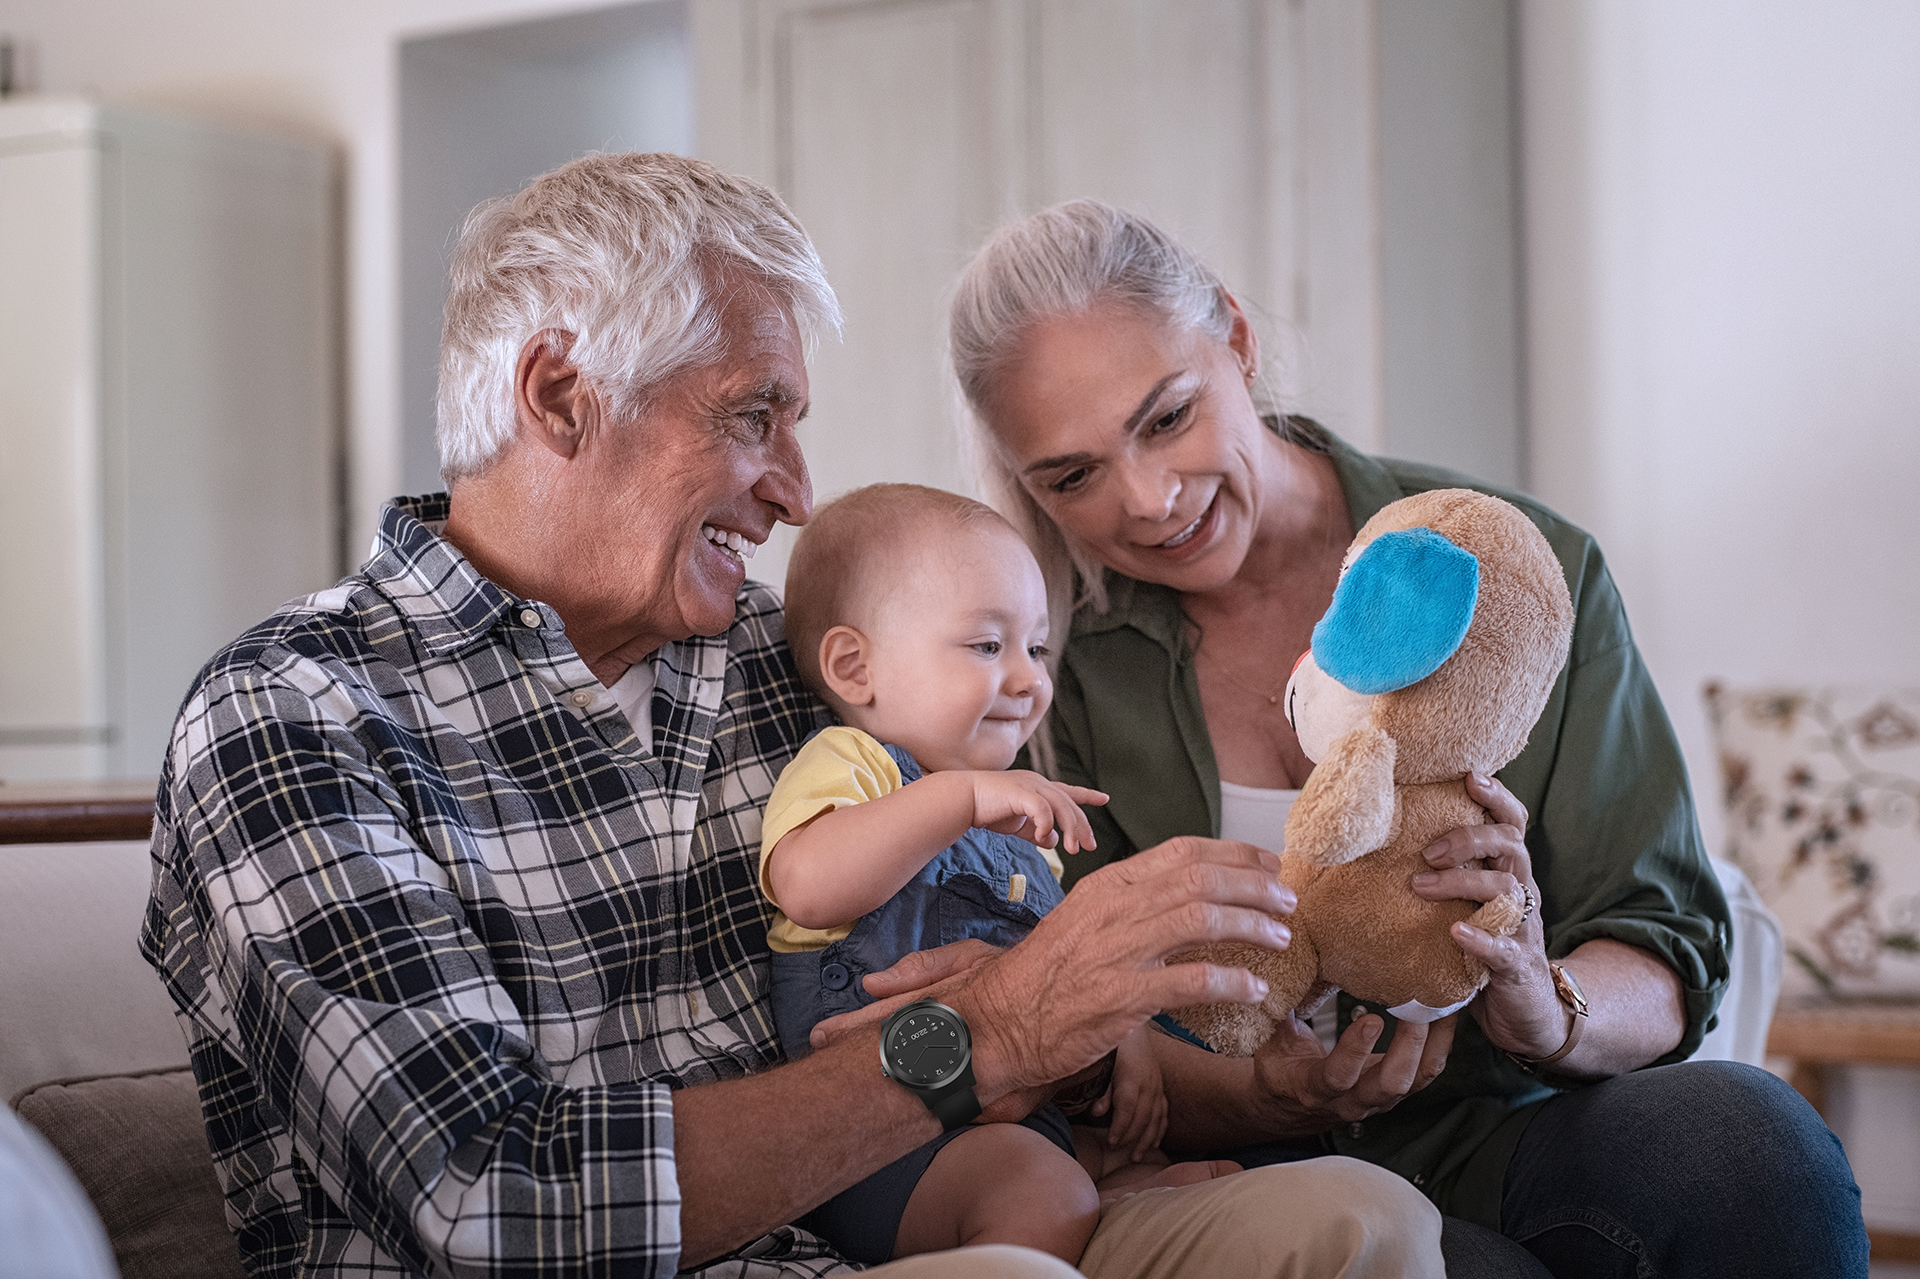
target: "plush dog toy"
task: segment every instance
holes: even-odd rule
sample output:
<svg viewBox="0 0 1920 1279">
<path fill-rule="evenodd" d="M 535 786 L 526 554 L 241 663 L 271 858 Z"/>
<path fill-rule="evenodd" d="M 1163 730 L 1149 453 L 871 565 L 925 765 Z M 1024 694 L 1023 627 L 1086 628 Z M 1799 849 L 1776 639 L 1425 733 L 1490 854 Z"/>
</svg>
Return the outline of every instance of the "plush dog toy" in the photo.
<svg viewBox="0 0 1920 1279">
<path fill-rule="evenodd" d="M 1410 877 L 1427 868 L 1421 853 L 1445 832 L 1489 820 L 1464 789 L 1467 772 L 1491 774 L 1522 751 L 1569 651 L 1573 613 L 1562 569 L 1541 532 L 1515 506 L 1470 489 L 1425 492 L 1385 506 L 1355 536 L 1332 601 L 1287 684 L 1286 709 L 1304 752 L 1316 764 L 1286 823 L 1281 876 L 1298 894 L 1291 946 L 1282 953 L 1234 943 L 1208 947 L 1176 957 L 1247 967 L 1270 983 L 1262 1006 L 1220 1004 L 1171 1010 L 1175 1017 L 1220 1051 L 1249 1056 L 1293 1010 L 1309 1011 L 1336 987 L 1405 1021 L 1432 1021 L 1464 1007 L 1487 982 L 1486 969 L 1451 940 L 1450 925 L 1463 919 L 1496 936 L 1515 932 L 1528 909 L 1520 890 L 1488 903 L 1422 900 L 1411 891 Z"/>
</svg>

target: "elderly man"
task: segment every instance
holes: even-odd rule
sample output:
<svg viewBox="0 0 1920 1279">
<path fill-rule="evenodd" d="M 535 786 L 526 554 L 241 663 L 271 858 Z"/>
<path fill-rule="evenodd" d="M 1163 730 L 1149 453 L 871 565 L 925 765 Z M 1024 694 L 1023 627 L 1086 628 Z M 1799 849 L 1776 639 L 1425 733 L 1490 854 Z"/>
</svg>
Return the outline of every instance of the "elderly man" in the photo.
<svg viewBox="0 0 1920 1279">
<path fill-rule="evenodd" d="M 470 217 L 453 262 L 442 366 L 439 439 L 452 497 L 397 501 L 385 511 L 373 558 L 335 588 L 288 605 L 212 659 L 182 707 L 159 792 L 154 895 L 142 943 L 180 1008 L 232 1223 L 254 1274 L 279 1276 L 656 1274 L 819 1275 L 852 1268 L 790 1221 L 931 1137 L 941 1125 L 921 1098 L 875 1069 L 878 1019 L 858 1019 L 806 1060 L 783 1066 L 767 1006 L 766 910 L 754 884 L 761 810 L 778 772 L 823 715 L 792 670 L 775 595 L 745 580 L 745 562 L 777 521 L 803 523 L 812 497 L 794 430 L 808 403 L 803 337 L 837 324 L 837 307 L 808 239 L 774 194 L 678 157 L 622 155 L 578 160 Z M 1166 953 L 1205 939 L 1284 945 L 1290 899 L 1269 856 L 1239 845 L 1187 840 L 1093 875 L 1019 947 L 934 951 L 870 982 L 876 995 L 932 992 L 971 1023 L 977 1098 L 989 1118 L 1017 1118 L 1161 1007 L 1262 994 L 1244 970 L 1161 964 Z M 1430 1274 L 1438 1218 L 1417 1194 L 1363 1164 L 1317 1160 L 1134 1197 L 1109 1209 L 1082 1265 L 1095 1274 Z M 984 1249 L 893 1263 L 906 1275 L 1065 1273 L 1058 1261 L 1014 1250 Z"/>
</svg>

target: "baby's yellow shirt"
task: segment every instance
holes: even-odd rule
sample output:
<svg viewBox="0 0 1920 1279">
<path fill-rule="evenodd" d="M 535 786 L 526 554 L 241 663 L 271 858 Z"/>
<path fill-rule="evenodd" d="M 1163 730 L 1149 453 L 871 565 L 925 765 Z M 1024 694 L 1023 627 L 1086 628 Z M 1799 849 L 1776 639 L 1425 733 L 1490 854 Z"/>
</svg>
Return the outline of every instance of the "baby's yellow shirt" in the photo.
<svg viewBox="0 0 1920 1279">
<path fill-rule="evenodd" d="M 877 799 L 896 791 L 904 784 L 899 768 L 880 741 L 860 729 L 834 725 L 808 741 L 780 775 L 765 810 L 759 880 L 763 893 L 776 907 L 777 915 L 767 934 L 771 950 L 784 954 L 821 949 L 849 934 L 855 921 L 851 920 L 827 929 L 806 929 L 792 922 L 779 908 L 767 876 L 769 854 L 783 836 L 828 811 Z M 1040 850 L 1057 880 L 1063 875 L 1063 865 L 1054 849 Z"/>
</svg>

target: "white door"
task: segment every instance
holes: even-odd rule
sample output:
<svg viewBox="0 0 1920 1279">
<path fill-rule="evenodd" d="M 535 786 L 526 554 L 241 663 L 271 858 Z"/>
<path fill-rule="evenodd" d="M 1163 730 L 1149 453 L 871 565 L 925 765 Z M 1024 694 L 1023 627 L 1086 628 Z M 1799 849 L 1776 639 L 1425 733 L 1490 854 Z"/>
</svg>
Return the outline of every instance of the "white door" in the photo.
<svg viewBox="0 0 1920 1279">
<path fill-rule="evenodd" d="M 945 309 L 954 277 L 982 240 L 1000 221 L 1078 195 L 1101 197 L 1147 213 L 1203 255 L 1265 323 L 1275 388 L 1289 407 L 1318 415 L 1365 448 L 1378 446 L 1379 362 L 1370 6 L 1340 0 L 708 0 L 691 10 L 700 147 L 706 158 L 773 183 L 814 238 L 847 317 L 844 343 L 823 345 L 811 364 L 814 411 L 801 433 L 819 497 L 882 479 L 970 490 L 954 441 L 955 402 L 944 364 Z M 779 584 L 791 540 L 779 534 L 754 562 L 755 576 Z"/>
</svg>

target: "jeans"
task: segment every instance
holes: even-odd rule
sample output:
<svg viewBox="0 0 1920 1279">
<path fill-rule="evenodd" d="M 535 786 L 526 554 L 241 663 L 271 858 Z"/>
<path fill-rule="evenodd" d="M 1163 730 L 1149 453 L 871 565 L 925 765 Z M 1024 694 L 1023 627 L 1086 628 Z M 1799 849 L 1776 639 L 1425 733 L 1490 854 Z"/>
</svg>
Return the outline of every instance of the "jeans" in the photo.
<svg viewBox="0 0 1920 1279">
<path fill-rule="evenodd" d="M 1550 1275 L 1557 1279 L 1759 1279 L 1772 1275 L 1866 1279 L 1868 1247 L 1858 1190 L 1839 1142 L 1807 1103 L 1775 1075 L 1735 1062 L 1696 1062 L 1638 1071 L 1555 1097 L 1543 1105 L 1521 1140 L 1504 1178 L 1501 1236 L 1448 1218 L 1442 1238 L 1450 1279 L 1486 1279 Z"/>
</svg>

